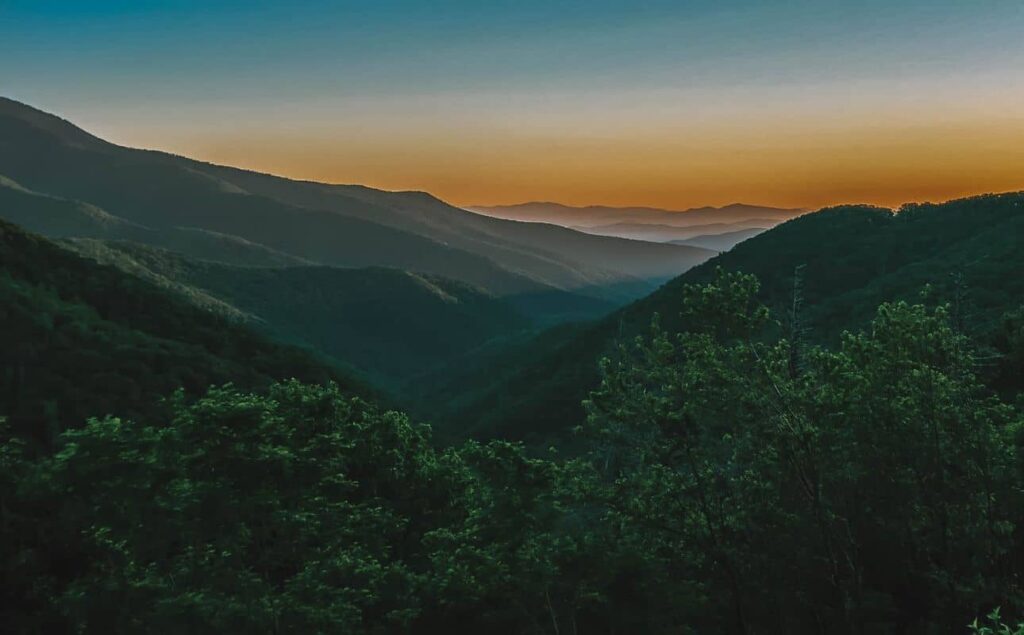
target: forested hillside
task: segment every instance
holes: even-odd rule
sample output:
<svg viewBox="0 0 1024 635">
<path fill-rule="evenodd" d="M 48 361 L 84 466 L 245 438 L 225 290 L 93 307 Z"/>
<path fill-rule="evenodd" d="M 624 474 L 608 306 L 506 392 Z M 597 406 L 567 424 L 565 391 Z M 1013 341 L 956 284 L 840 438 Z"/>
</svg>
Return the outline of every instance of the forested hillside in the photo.
<svg viewBox="0 0 1024 635">
<path fill-rule="evenodd" d="M 510 305 L 471 286 L 451 280 L 385 268 L 350 269 L 322 266 L 242 267 L 185 258 L 173 252 L 140 246 L 134 243 L 75 239 L 64 242 L 78 253 L 153 281 L 208 309 L 239 319 L 277 338 L 298 344 L 357 368 L 377 385 L 394 389 L 409 376 L 426 371 L 487 344 L 533 329 L 533 324 Z"/>
<path fill-rule="evenodd" d="M 826 349 L 776 338 L 770 310 L 756 301 L 758 282 L 751 276 L 722 273 L 708 285 L 679 287 L 676 308 L 690 327 L 680 333 L 656 328 L 612 362 L 601 364 L 601 382 L 589 396 L 576 457 L 532 456 L 521 446 L 499 441 L 436 449 L 427 428 L 326 387 L 285 382 L 258 393 L 214 388 L 197 401 L 176 393 L 162 414 L 92 419 L 57 436 L 53 449 L 41 451 L 7 428 L 0 451 L 0 581 L 0 619 L 13 632 L 139 632 L 554 633 L 964 632 L 972 619 L 1000 605 L 1005 616 L 1022 613 L 1024 422 L 1020 410 L 994 397 L 977 376 L 978 354 L 949 305 L 933 309 L 901 302 L 881 306 L 867 328 Z"/>
<path fill-rule="evenodd" d="M 90 204 L 34 192 L 6 177 L 0 176 L 0 217 L 25 229 L 52 238 L 70 237 L 124 240 L 171 249 L 195 258 L 248 266 L 286 266 L 310 263 L 305 260 L 276 251 L 238 237 L 195 228 L 173 227 L 158 230 L 124 220 Z"/>
<path fill-rule="evenodd" d="M 310 352 L 271 343 L 255 333 L 179 299 L 138 278 L 78 256 L 46 240 L 0 220 L 0 330 L 2 365 L 0 376 L 0 412 L 17 431 L 46 440 L 69 426 L 81 425 L 86 417 L 115 413 L 127 416 L 153 416 L 158 411 L 158 400 L 181 388 L 194 395 L 215 384 L 230 382 L 245 388 L 265 387 L 273 380 L 295 377 L 313 382 L 336 381 L 350 389 L 366 390 L 333 365 L 315 358 Z"/>
<path fill-rule="evenodd" d="M 1024 194 L 1014 193 L 970 198 L 939 204 L 908 205 L 899 211 L 865 207 L 839 207 L 808 214 L 748 240 L 669 283 L 651 295 L 611 315 L 594 325 L 560 330 L 557 338 L 541 337 L 534 343 L 492 355 L 469 375 L 465 371 L 475 360 L 463 361 L 448 376 L 424 385 L 423 416 L 436 412 L 438 424 L 459 433 L 516 438 L 561 438 L 585 416 L 579 402 L 597 382 L 596 360 L 645 331 L 656 313 L 668 328 L 677 329 L 685 324 L 678 311 L 679 292 L 683 285 L 710 280 L 717 269 L 754 273 L 763 282 L 758 295 L 777 315 L 776 333 L 790 331 L 796 278 L 799 274 L 799 331 L 810 342 L 835 344 L 844 329 L 864 327 L 880 302 L 899 300 L 954 303 L 964 330 L 979 341 L 999 347 L 998 355 L 989 361 L 990 371 L 1007 377 L 1010 313 L 1024 305 L 1024 260 Z"/>
<path fill-rule="evenodd" d="M 447 277 L 474 285 L 501 296 L 544 293 L 623 302 L 644 295 L 661 282 L 711 257 L 714 252 L 693 246 L 661 245 L 585 234 L 560 227 L 487 218 L 451 206 L 427 194 L 418 192 L 386 192 L 363 187 L 302 182 L 196 161 L 165 153 L 120 147 L 97 138 L 59 118 L 6 98 L 0 98 L 0 175 L 32 193 L 88 207 L 159 234 L 199 229 L 253 244 L 261 248 L 319 264 L 350 267 L 382 266 Z M 82 213 L 72 215 L 70 228 L 51 223 L 34 227 L 50 235 L 67 236 L 83 225 Z M 173 239 L 150 234 L 149 244 L 174 248 Z"/>
</svg>

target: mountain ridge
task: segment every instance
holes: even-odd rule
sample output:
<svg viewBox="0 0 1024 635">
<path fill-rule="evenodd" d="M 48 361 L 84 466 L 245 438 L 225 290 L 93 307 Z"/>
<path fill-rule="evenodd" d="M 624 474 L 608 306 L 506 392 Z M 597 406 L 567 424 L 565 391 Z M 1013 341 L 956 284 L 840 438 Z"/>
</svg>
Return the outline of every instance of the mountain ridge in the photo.
<svg viewBox="0 0 1024 635">
<path fill-rule="evenodd" d="M 349 269 L 317 265 L 281 267 L 249 267 L 189 259 L 175 252 L 127 242 L 76 238 L 61 241 L 79 255 L 136 275 L 174 292 L 198 306 L 243 322 L 275 339 L 315 351 L 352 368 L 381 388 L 394 389 L 409 375 L 422 372 L 492 340 L 508 337 L 533 328 L 530 320 L 500 299 L 494 298 L 465 283 L 388 268 Z"/>
<path fill-rule="evenodd" d="M 0 218 L 0 368 L 0 409 L 13 429 L 45 443 L 64 428 L 83 425 L 87 417 L 116 413 L 126 416 L 158 413 L 163 399 L 179 388 L 192 396 L 215 384 L 231 383 L 255 389 L 293 376 L 318 383 L 334 381 L 358 394 L 380 395 L 347 366 L 335 364 L 311 352 L 271 341 L 250 329 L 200 308 L 140 278 L 81 256 Z"/>
<path fill-rule="evenodd" d="M 502 294 L 584 289 L 588 295 L 621 301 L 633 298 L 714 254 L 710 251 L 686 246 L 653 247 L 635 242 L 602 243 L 589 236 L 552 227 L 523 226 L 483 219 L 422 192 L 387 192 L 362 186 L 319 184 L 206 163 L 155 150 L 137 150 L 104 142 L 64 120 L 5 98 L 0 103 L 0 172 L 32 190 L 96 205 L 114 215 L 147 226 L 188 226 L 233 235 L 302 259 L 338 266 L 390 266 L 459 279 Z"/>
<path fill-rule="evenodd" d="M 719 234 L 702 234 L 689 238 L 676 241 L 669 241 L 679 244 L 687 244 L 720 251 L 725 251 L 732 248 L 737 244 L 760 234 L 767 230 L 764 228 L 755 227 Z"/>
<path fill-rule="evenodd" d="M 763 214 L 759 218 L 771 218 L 777 221 L 787 220 L 809 211 L 803 208 L 784 208 L 738 203 L 733 203 L 719 207 L 707 206 L 678 210 L 641 206 L 619 206 L 598 205 L 576 206 L 547 202 L 527 202 L 518 204 L 489 206 L 471 205 L 464 208 L 476 213 L 501 218 L 521 220 L 528 222 L 554 222 L 567 226 L 594 227 L 616 223 L 629 223 L 662 224 L 679 227 L 701 223 L 738 221 L 759 217 L 754 214 Z"/>
<path fill-rule="evenodd" d="M 1024 239 L 1024 191 L 976 196 L 934 204 L 908 204 L 896 210 L 866 205 L 836 206 L 798 217 L 754 237 L 665 284 L 655 292 L 591 324 L 561 328 L 555 336 L 543 333 L 517 350 L 496 354 L 474 369 L 474 360 L 465 360 L 448 380 L 424 387 L 456 407 L 442 412 L 438 419 L 450 421 L 450 434 L 497 436 L 545 442 L 564 435 L 584 417 L 581 402 L 598 380 L 598 359 L 646 330 L 655 312 L 660 315 L 662 326 L 670 331 L 685 328 L 678 311 L 683 285 L 711 282 L 717 269 L 756 274 L 761 281 L 760 299 L 784 317 L 791 308 L 795 268 L 803 264 L 802 283 L 804 314 L 801 319 L 817 341 L 834 342 L 844 329 L 866 325 L 879 303 L 896 300 L 919 301 L 924 291 L 936 302 L 959 295 L 957 279 L 962 279 L 969 293 L 973 326 L 985 338 L 1003 313 L 1024 305 L 1024 254 L 1018 247 Z M 423 413 L 445 407 L 442 402 L 427 400 Z"/>
</svg>

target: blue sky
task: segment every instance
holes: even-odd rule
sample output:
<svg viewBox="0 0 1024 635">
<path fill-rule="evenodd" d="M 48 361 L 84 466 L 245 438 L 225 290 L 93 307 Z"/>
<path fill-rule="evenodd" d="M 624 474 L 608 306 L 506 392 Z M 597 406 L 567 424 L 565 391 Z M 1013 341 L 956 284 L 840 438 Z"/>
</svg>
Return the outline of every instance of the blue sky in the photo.
<svg viewBox="0 0 1024 635">
<path fill-rule="evenodd" d="M 120 143 L 161 147 L 218 161 L 257 157 L 252 166 L 311 178 L 437 189 L 461 202 L 546 197 L 573 200 L 693 204 L 730 200 L 740 182 L 718 177 L 721 193 L 685 185 L 675 188 L 630 176 L 619 191 L 604 185 L 585 192 L 586 171 L 573 167 L 561 192 L 544 159 L 531 176 L 528 162 L 550 144 L 557 159 L 592 166 L 593 180 L 604 182 L 616 167 L 600 158 L 618 151 L 656 172 L 666 161 L 679 171 L 694 167 L 682 157 L 711 156 L 723 172 L 730 169 L 721 155 L 733 134 L 753 135 L 756 147 L 792 170 L 791 149 L 804 143 L 831 152 L 830 135 L 871 143 L 871 128 L 885 129 L 878 142 L 925 122 L 936 135 L 954 125 L 957 136 L 999 121 L 1017 135 L 1024 62 L 1024 3 L 1016 2 L 387 2 L 61 2 L 0 0 L 0 93 L 58 113 Z M 810 172 L 781 192 L 766 191 L 765 198 L 798 203 Z M 480 145 L 498 148 L 480 174 L 467 169 L 481 163 Z M 658 132 L 675 134 L 688 142 L 664 148 Z M 828 196 L 819 192 L 802 197 L 812 205 Z M 989 182 L 976 179 L 959 187 L 965 191 Z M 776 129 L 779 138 L 757 140 Z M 742 176 L 749 167 L 740 162 L 735 171 Z"/>
</svg>

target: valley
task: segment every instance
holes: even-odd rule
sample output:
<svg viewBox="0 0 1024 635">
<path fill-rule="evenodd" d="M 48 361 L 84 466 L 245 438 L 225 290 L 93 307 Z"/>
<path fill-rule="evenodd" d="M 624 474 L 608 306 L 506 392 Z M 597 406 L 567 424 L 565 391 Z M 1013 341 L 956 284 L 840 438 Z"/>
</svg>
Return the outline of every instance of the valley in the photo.
<svg viewBox="0 0 1024 635">
<path fill-rule="evenodd" d="M 218 632 L 448 632 L 466 625 L 503 632 L 675 632 L 821 632 L 858 623 L 883 632 L 948 627 L 994 603 L 1019 599 L 1021 431 L 1024 371 L 1024 192 L 1011 192 L 900 206 L 842 205 L 813 210 L 741 205 L 685 210 L 568 206 L 546 203 L 463 209 L 428 194 L 296 180 L 110 144 L 61 119 L 12 100 L 0 100 L 0 525 L 4 565 L 0 617 L 20 632 Z M 972 575 L 951 593 L 942 581 Z"/>
</svg>

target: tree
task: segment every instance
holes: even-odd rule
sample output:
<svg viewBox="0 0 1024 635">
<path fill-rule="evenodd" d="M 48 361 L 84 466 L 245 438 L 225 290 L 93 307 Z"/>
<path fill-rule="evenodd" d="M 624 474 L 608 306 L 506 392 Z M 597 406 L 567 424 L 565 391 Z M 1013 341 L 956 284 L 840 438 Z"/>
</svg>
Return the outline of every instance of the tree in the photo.
<svg viewBox="0 0 1024 635">
<path fill-rule="evenodd" d="M 687 330 L 671 336 L 657 326 L 615 362 L 604 360 L 602 385 L 589 399 L 586 431 L 595 443 L 591 456 L 602 475 L 600 491 L 610 522 L 622 523 L 643 540 L 648 555 L 662 554 L 685 588 L 703 588 L 707 598 L 688 619 L 693 623 L 730 624 L 737 633 L 753 630 L 799 631 L 825 627 L 836 632 L 861 632 L 880 625 L 911 627 L 959 624 L 976 609 L 999 601 L 1019 607 L 1022 597 L 1015 575 L 1019 460 L 1012 441 L 1019 428 L 1019 414 L 989 394 L 974 375 L 971 346 L 950 324 L 949 311 L 899 303 L 881 306 L 869 332 L 845 335 L 839 350 L 809 349 L 800 374 L 790 373 L 790 344 L 764 342 L 765 311 L 751 301 L 757 283 L 747 276 L 720 273 L 712 284 L 684 291 L 683 314 L 702 317 Z"/>
</svg>

